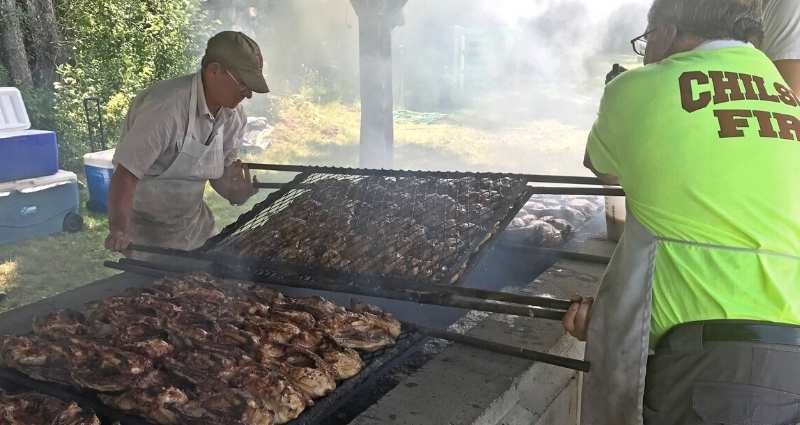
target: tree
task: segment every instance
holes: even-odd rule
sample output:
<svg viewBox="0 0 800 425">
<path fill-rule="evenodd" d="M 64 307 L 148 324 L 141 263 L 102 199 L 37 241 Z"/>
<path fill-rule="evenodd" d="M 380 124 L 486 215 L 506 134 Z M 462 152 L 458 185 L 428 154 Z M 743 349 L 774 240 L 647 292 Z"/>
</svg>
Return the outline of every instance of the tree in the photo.
<svg viewBox="0 0 800 425">
<path fill-rule="evenodd" d="M 41 88 L 51 88 L 57 77 L 56 70 L 57 66 L 64 62 L 61 32 L 56 18 L 54 5 L 52 0 L 24 0 L 27 35 L 27 42 L 29 57 L 34 85 Z"/>
<path fill-rule="evenodd" d="M 103 118 L 113 143 L 130 104 L 137 93 L 155 81 L 171 78 L 195 70 L 199 62 L 199 56 L 211 30 L 200 8 L 200 0 L 71 0 L 58 3 L 58 10 L 70 59 L 57 69 L 61 80 L 56 83 L 55 108 L 63 161 L 66 167 L 79 168 L 82 155 L 87 151 L 87 132 L 82 100 L 91 96 L 100 98 L 104 105 Z"/>
<path fill-rule="evenodd" d="M 24 43 L 24 39 L 22 29 L 20 22 L 20 12 L 17 7 L 15 0 L 0 0 L 0 18 L 2 21 L 2 29 L 1 33 L 3 54 L 11 80 L 17 86 L 23 88 L 29 88 L 33 86 L 33 80 Z"/>
</svg>

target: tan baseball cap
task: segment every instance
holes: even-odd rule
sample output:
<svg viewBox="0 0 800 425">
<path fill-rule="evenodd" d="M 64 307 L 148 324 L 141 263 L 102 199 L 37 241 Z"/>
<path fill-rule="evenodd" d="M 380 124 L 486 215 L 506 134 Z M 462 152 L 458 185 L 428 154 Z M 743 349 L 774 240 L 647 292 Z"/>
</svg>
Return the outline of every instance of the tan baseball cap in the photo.
<svg viewBox="0 0 800 425">
<path fill-rule="evenodd" d="M 207 62 L 219 62 L 227 68 L 244 84 L 254 92 L 259 93 L 268 93 L 269 89 L 263 74 L 263 59 L 258 44 L 244 33 L 235 31 L 223 31 L 213 36 L 208 42 L 205 54 Z"/>
</svg>

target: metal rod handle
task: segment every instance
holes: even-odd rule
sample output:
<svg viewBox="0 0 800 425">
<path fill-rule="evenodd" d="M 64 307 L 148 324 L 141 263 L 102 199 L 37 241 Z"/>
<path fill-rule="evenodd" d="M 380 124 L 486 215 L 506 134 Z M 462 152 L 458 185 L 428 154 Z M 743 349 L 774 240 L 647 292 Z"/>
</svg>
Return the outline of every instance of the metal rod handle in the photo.
<svg viewBox="0 0 800 425">
<path fill-rule="evenodd" d="M 261 170 L 326 174 L 367 175 L 405 177 L 436 177 L 453 179 L 467 177 L 504 178 L 502 177 L 522 178 L 529 182 L 555 183 L 589 185 L 607 185 L 599 179 L 592 177 L 547 175 L 510 173 L 474 172 L 446 171 L 401 170 L 385 169 L 374 169 L 321 166 L 251 163 L 244 163 L 250 170 Z"/>
<path fill-rule="evenodd" d="M 209 261 L 213 261 L 217 258 L 202 252 L 196 251 L 188 251 L 176 249 L 136 244 L 131 243 L 128 247 L 127 250 L 160 255 Z"/>
<path fill-rule="evenodd" d="M 254 187 L 258 189 L 279 189 L 283 187 L 287 183 L 274 183 L 258 182 L 253 184 Z"/>
<path fill-rule="evenodd" d="M 493 352 L 558 366 L 582 372 L 590 372 L 590 362 L 535 351 L 472 337 L 465 335 L 452 332 L 418 326 L 412 324 L 418 332 L 431 337 L 438 338 L 477 348 Z"/>
<path fill-rule="evenodd" d="M 572 305 L 571 301 L 563 299 L 545 297 L 531 296 L 472 288 L 454 287 L 449 287 L 441 285 L 428 285 L 425 287 L 420 287 L 414 286 L 413 289 L 432 291 L 479 299 L 505 302 L 549 309 L 566 310 Z M 399 284 L 397 288 L 403 288 Z"/>
<path fill-rule="evenodd" d="M 344 280 L 357 280 L 346 287 L 360 286 L 370 287 L 374 290 L 386 289 L 397 291 L 420 291 L 431 297 L 446 294 L 464 297 L 518 304 L 525 308 L 532 307 L 539 307 L 536 317 L 549 318 L 559 320 L 562 318 L 548 310 L 567 310 L 572 303 L 568 300 L 543 297 L 527 296 L 472 288 L 446 287 L 441 285 L 423 284 L 419 282 L 411 282 L 395 279 L 379 277 L 374 279 L 367 279 L 365 283 L 358 282 L 358 276 L 352 276 L 341 273 L 332 272 L 325 280 L 333 282 Z M 130 244 L 129 249 L 135 251 L 200 260 L 232 265 L 235 264 L 249 266 L 253 261 L 239 257 L 216 254 L 209 254 L 196 251 L 187 251 L 165 248 Z M 303 270 L 293 270 L 301 275 Z M 461 304 L 466 305 L 467 301 L 462 299 Z M 299 285 L 310 285 L 308 281 Z M 325 276 L 323 272 L 316 276 Z"/>
<path fill-rule="evenodd" d="M 431 305 L 489 312 L 525 317 L 540 318 L 561 321 L 566 311 L 560 310 L 544 309 L 525 305 L 503 304 L 485 301 L 481 301 L 459 298 L 440 293 L 423 293 L 410 291 L 394 290 L 378 287 L 374 287 L 352 283 L 344 284 L 334 279 L 327 279 L 323 278 L 312 281 L 304 281 L 299 283 L 282 279 L 263 282 L 281 286 L 304 289 L 309 289 L 343 293 Z M 227 269 L 223 274 L 229 277 L 247 280 L 258 280 L 249 273 L 241 270 Z"/>
<path fill-rule="evenodd" d="M 625 192 L 619 188 L 594 188 L 586 187 L 588 188 L 578 187 L 532 187 L 531 190 L 535 195 L 562 195 L 585 196 L 625 196 Z"/>
<path fill-rule="evenodd" d="M 582 253 L 577 252 L 545 248 L 535 248 L 534 251 L 546 255 L 551 255 L 561 259 L 607 265 L 611 259 L 610 257 L 598 255 Z"/>
<path fill-rule="evenodd" d="M 306 281 L 299 283 L 294 281 L 280 280 L 267 282 L 279 286 L 305 289 L 309 289 L 343 293 L 431 305 L 489 312 L 525 317 L 540 318 L 552 320 L 562 320 L 565 313 L 563 310 L 545 309 L 523 305 L 503 304 L 493 302 L 464 299 L 441 293 L 422 293 L 410 291 L 390 290 L 378 287 L 371 287 L 354 284 L 345 284 L 335 281 Z M 134 272 L 144 271 L 146 275 L 151 275 L 155 269 L 172 273 L 189 272 L 194 270 L 182 269 L 180 265 L 170 265 L 154 264 L 142 261 L 128 259 L 124 259 L 106 266 L 114 268 Z M 254 280 L 253 276 L 245 271 L 231 268 L 225 270 L 222 274 L 228 277 L 246 280 Z"/>
<path fill-rule="evenodd" d="M 170 272 L 128 263 L 122 261 L 118 262 L 107 260 L 102 264 L 108 268 L 126 272 L 130 272 L 145 276 L 157 278 L 161 278 L 171 274 Z"/>
</svg>

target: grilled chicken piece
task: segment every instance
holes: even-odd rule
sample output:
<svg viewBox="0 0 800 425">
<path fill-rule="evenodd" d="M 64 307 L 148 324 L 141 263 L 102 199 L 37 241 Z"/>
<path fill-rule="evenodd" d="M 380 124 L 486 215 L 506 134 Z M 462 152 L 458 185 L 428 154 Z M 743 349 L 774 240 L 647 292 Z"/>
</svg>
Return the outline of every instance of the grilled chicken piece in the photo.
<svg viewBox="0 0 800 425">
<path fill-rule="evenodd" d="M 268 306 L 284 304 L 285 298 L 281 292 L 268 288 L 261 286 L 257 286 L 252 289 L 249 295 L 252 298 Z"/>
<path fill-rule="evenodd" d="M 84 388 L 88 388 L 103 392 L 115 392 L 124 391 L 136 386 L 139 379 L 146 377 L 153 368 L 152 362 L 147 358 L 138 354 L 117 349 L 112 347 L 75 339 L 71 339 L 59 342 L 70 355 L 70 372 L 73 382 Z"/>
<path fill-rule="evenodd" d="M 196 398 L 192 398 L 188 402 L 177 407 L 183 416 L 180 421 L 181 424 L 198 425 L 275 425 L 274 415 L 269 409 L 259 403 L 257 399 L 246 391 L 238 389 L 213 389 L 209 391 L 201 391 Z"/>
<path fill-rule="evenodd" d="M 92 413 L 83 411 L 76 403 L 72 402 L 51 422 L 46 424 L 59 425 L 100 425 L 101 423 L 99 419 Z M 48 407 L 52 406 L 51 401 L 48 401 Z"/>
<path fill-rule="evenodd" d="M 270 369 L 278 371 L 290 379 L 292 383 L 310 398 L 315 399 L 323 397 L 334 390 L 336 386 L 336 373 L 332 366 L 314 353 L 299 347 L 273 342 L 266 342 L 260 347 L 258 359 L 261 364 Z"/>
<path fill-rule="evenodd" d="M 260 318 L 249 318 L 244 324 L 244 328 L 258 337 L 262 341 L 274 341 L 283 344 L 289 343 L 292 339 L 301 334 L 302 330 L 297 326 L 288 322 L 281 322 Z"/>
<path fill-rule="evenodd" d="M 544 216 L 539 219 L 549 224 L 555 228 L 561 233 L 564 238 L 568 237 L 573 231 L 573 227 L 570 223 L 565 220 L 556 218 L 551 216 Z"/>
<path fill-rule="evenodd" d="M 367 320 L 371 322 L 375 325 L 387 331 L 393 338 L 397 338 L 401 334 L 402 328 L 401 323 L 395 319 L 392 315 L 383 311 L 380 307 L 373 305 L 352 300 L 350 310 L 354 312 L 359 313 L 365 316 Z"/>
<path fill-rule="evenodd" d="M 369 352 L 375 352 L 390 346 L 394 344 L 394 340 L 383 330 L 372 330 L 364 332 L 349 329 L 338 331 L 330 336 L 340 345 L 347 348 Z"/>
<path fill-rule="evenodd" d="M 165 327 L 170 336 L 171 341 L 182 346 L 189 347 L 203 346 L 211 342 L 211 335 L 219 330 L 217 323 L 211 319 L 199 313 L 185 311 L 173 317 L 169 318 L 165 321 Z"/>
<path fill-rule="evenodd" d="M 152 360 L 158 359 L 170 353 L 174 350 L 174 347 L 166 341 L 159 339 L 150 339 L 142 341 L 127 344 L 120 344 L 121 348 L 141 354 L 146 356 Z"/>
<path fill-rule="evenodd" d="M 332 302 L 321 297 L 315 296 L 309 297 L 295 298 L 288 303 L 283 305 L 288 309 L 298 309 L 312 314 L 317 321 L 327 318 L 329 318 L 342 310 L 342 309 Z"/>
<path fill-rule="evenodd" d="M 4 365 L 21 371 L 36 379 L 80 386 L 106 392 L 115 391 L 123 391 L 132 387 L 153 368 L 149 359 L 134 353 L 123 351 L 112 347 L 73 338 L 55 341 L 35 336 L 21 336 L 19 337 L 3 337 L 1 356 Z"/>
<path fill-rule="evenodd" d="M 303 392 L 298 389 L 285 377 L 275 371 L 258 366 L 239 368 L 229 384 L 233 387 L 243 389 L 252 395 L 263 405 L 273 413 L 275 424 L 284 424 L 298 417 L 306 407 L 313 402 Z"/>
<path fill-rule="evenodd" d="M 92 412 L 85 412 L 74 402 L 68 404 L 58 399 L 41 394 L 33 393 L 26 393 L 14 395 L 9 395 L 0 391 L 0 424 L 7 425 L 101 425 L 99 420 Z"/>
<path fill-rule="evenodd" d="M 0 361 L 3 366 L 18 370 L 38 380 L 67 384 L 71 382 L 69 371 L 69 363 L 70 355 L 61 347 L 39 337 L 31 336 L 0 336 Z"/>
<path fill-rule="evenodd" d="M 314 317 L 311 313 L 305 311 L 286 309 L 285 307 L 277 306 L 270 311 L 269 318 L 274 321 L 291 323 L 303 329 L 312 329 L 316 325 L 316 321 Z"/>
<path fill-rule="evenodd" d="M 301 330 L 301 333 L 295 336 L 290 342 L 290 344 L 309 350 L 313 352 L 317 352 L 325 337 L 325 334 L 321 331 L 317 329 L 310 329 L 306 328 Z"/>
<path fill-rule="evenodd" d="M 389 331 L 395 332 L 394 326 L 390 322 L 370 313 L 364 314 L 346 311 L 338 313 L 333 317 L 320 322 L 320 327 L 326 331 L 337 343 L 344 347 L 371 352 L 377 351 L 395 343 L 395 338 Z"/>
<path fill-rule="evenodd" d="M 173 353 L 161 360 L 164 368 L 171 373 L 195 385 L 200 385 L 208 381 L 216 381 L 227 382 L 236 372 L 238 366 L 237 360 L 214 352 L 191 350 L 186 350 Z"/>
<path fill-rule="evenodd" d="M 330 364 L 334 372 L 337 381 L 348 379 L 358 374 L 363 369 L 364 364 L 360 356 L 355 350 L 341 346 L 335 342 L 332 338 L 326 338 L 315 351 L 321 356 L 323 360 Z"/>
<path fill-rule="evenodd" d="M 78 312 L 70 310 L 60 310 L 49 314 L 43 317 L 36 317 L 33 322 L 33 330 L 37 335 L 46 336 L 53 338 L 60 338 L 87 335 L 88 329 L 85 316 Z"/>
<path fill-rule="evenodd" d="M 188 396 L 181 390 L 173 386 L 162 387 L 154 386 L 146 389 L 133 389 L 118 395 L 100 395 L 101 401 L 105 404 L 130 414 L 135 414 L 146 418 L 158 424 L 169 425 L 180 423 L 180 416 L 177 410 L 188 402 Z"/>
</svg>

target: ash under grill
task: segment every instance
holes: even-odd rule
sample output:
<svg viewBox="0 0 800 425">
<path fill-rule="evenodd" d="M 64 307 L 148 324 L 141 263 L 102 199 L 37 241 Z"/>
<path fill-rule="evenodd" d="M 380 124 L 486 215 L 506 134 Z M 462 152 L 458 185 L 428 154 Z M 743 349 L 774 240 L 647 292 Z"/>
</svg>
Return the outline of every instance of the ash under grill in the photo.
<svg viewBox="0 0 800 425">
<path fill-rule="evenodd" d="M 350 273 L 382 275 L 441 284 L 458 284 L 483 247 L 510 222 L 531 194 L 524 178 L 473 175 L 450 178 L 441 176 L 314 174 L 302 173 L 208 242 L 204 248 L 207 252 L 253 259 L 268 259 L 272 262 Z"/>
</svg>

